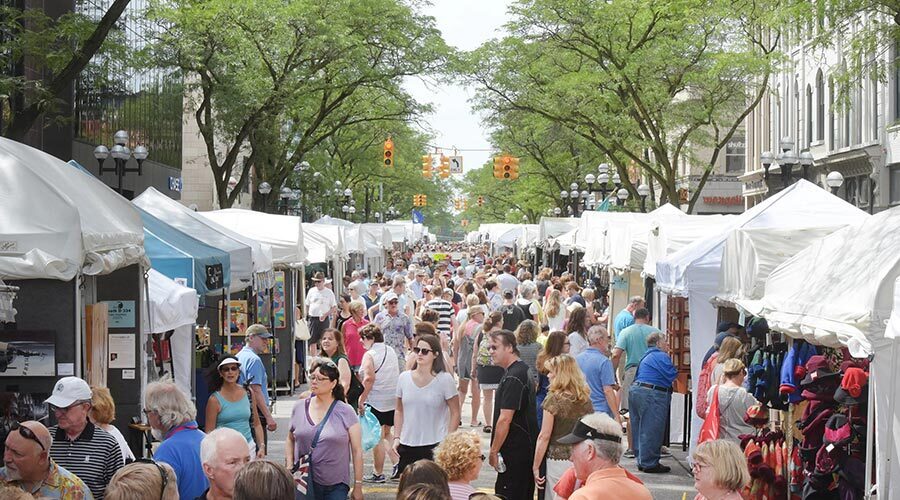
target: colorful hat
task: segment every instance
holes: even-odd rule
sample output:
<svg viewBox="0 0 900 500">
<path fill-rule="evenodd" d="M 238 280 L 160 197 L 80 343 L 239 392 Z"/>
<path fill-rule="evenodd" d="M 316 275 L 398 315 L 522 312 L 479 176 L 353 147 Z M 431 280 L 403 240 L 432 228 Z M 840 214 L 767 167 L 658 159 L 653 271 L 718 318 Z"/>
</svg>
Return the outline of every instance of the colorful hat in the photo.
<svg viewBox="0 0 900 500">
<path fill-rule="evenodd" d="M 768 407 L 760 403 L 758 403 L 749 407 L 746 412 L 744 418 L 744 422 L 755 427 L 765 427 L 769 421 L 769 414 Z"/>
<path fill-rule="evenodd" d="M 800 383 L 801 386 L 809 385 L 831 377 L 836 377 L 840 373 L 831 370 L 830 366 L 826 357 L 822 355 L 815 355 L 810 357 L 805 366 L 806 370 L 806 375 Z"/>
<path fill-rule="evenodd" d="M 848 419 L 844 414 L 836 413 L 831 416 L 826 423 L 823 438 L 823 442 L 826 446 L 829 445 L 841 446 L 850 442 L 854 436 Z"/>
<path fill-rule="evenodd" d="M 835 392 L 835 400 L 846 405 L 857 405 L 867 399 L 868 380 L 869 376 L 865 371 L 859 368 L 851 367 L 846 369 L 839 388 Z"/>
</svg>

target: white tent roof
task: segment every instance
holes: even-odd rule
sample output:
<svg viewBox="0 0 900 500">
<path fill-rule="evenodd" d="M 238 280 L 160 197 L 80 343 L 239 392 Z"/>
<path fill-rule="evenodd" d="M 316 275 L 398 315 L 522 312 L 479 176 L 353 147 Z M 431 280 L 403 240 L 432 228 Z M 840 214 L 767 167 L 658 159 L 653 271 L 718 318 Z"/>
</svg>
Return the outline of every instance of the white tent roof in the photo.
<svg viewBox="0 0 900 500">
<path fill-rule="evenodd" d="M 71 241 L 72 229 L 67 230 L 68 236 L 56 237 L 51 236 L 60 224 L 73 222 L 73 208 L 80 222 L 81 242 L 79 256 L 75 262 L 86 275 L 107 274 L 117 269 L 138 263 L 147 263 L 143 245 L 143 228 L 140 217 L 129 202 L 92 175 L 74 166 L 43 152 L 12 140 L 0 138 L 0 161 L 5 169 L 18 169 L 30 171 L 33 175 L 14 173 L 2 176 L 6 189 L 21 190 L 41 206 L 26 217 L 30 229 L 19 220 L 4 220 L 0 239 L 11 242 L 0 246 L 17 246 L 17 251 L 3 252 L 3 260 L 8 254 L 19 253 L 14 259 L 19 261 L 18 272 L 35 276 L 45 273 L 43 277 L 63 279 L 70 274 L 77 244 Z M 6 240 L 6 227 L 24 237 L 22 241 Z M 46 214 L 60 220 L 44 226 L 39 225 Z M 55 195 L 47 192 L 47 187 L 38 185 L 36 179 L 41 179 L 55 191 Z M 27 207 L 19 205 L 11 210 L 20 210 Z M 0 210 L 4 214 L 9 207 L 3 206 Z"/>
<path fill-rule="evenodd" d="M 78 210 L 65 195 L 32 171 L 21 167 L 21 162 L 14 156 L 0 152 L 0 210 L 0 277 L 11 279 L 52 279 L 68 281 L 74 278 L 81 266 L 84 259 L 81 224 Z"/>
<path fill-rule="evenodd" d="M 870 217 L 861 224 L 852 224 L 814 243 L 777 267 L 766 280 L 765 293 L 760 300 L 740 300 L 737 304 L 752 313 L 766 318 L 770 327 L 797 338 L 804 338 L 818 344 L 834 347 L 847 346 L 854 357 L 865 357 L 873 353 L 873 342 L 884 337 L 886 319 L 890 316 L 894 298 L 894 284 L 900 272 L 900 206 Z"/>
<path fill-rule="evenodd" d="M 579 218 L 542 217 L 538 226 L 538 239 L 537 243 L 545 246 L 549 244 L 549 240 L 557 237 L 578 227 L 579 223 Z"/>
<path fill-rule="evenodd" d="M 585 264 L 597 264 L 608 267 L 620 272 L 641 269 L 646 256 L 648 234 L 651 224 L 655 222 L 676 225 L 683 219 L 689 216 L 674 206 L 667 203 L 646 214 L 640 213 L 627 214 L 632 217 L 610 217 L 606 219 L 606 227 L 601 231 L 595 231 L 592 227 L 591 234 L 596 232 L 603 238 L 594 241 L 599 241 L 603 246 L 592 246 L 587 249 L 585 256 Z"/>
<path fill-rule="evenodd" d="M 144 333 L 163 333 L 185 325 L 193 325 L 197 319 L 199 304 L 199 299 L 195 290 L 179 284 L 153 269 L 150 269 L 148 280 L 149 295 L 151 308 L 149 318 L 144 314 L 142 329 Z"/>
<path fill-rule="evenodd" d="M 307 251 L 307 260 L 312 263 L 319 263 L 346 259 L 348 255 L 344 242 L 345 228 L 341 226 L 329 224 L 304 223 L 303 228 Z"/>
<path fill-rule="evenodd" d="M 365 255 L 368 257 L 374 257 L 382 255 L 384 251 L 388 251 L 393 248 L 392 239 L 392 234 L 386 225 L 377 223 L 368 223 L 360 225 L 365 236 Z"/>
<path fill-rule="evenodd" d="M 306 259 L 306 252 L 303 231 L 300 218 L 295 216 L 271 214 L 255 211 L 239 209 L 227 209 L 218 211 L 202 212 L 198 214 L 219 225 L 230 228 L 242 235 L 271 247 L 273 265 L 290 266 L 302 266 Z"/>
<path fill-rule="evenodd" d="M 558 249 L 562 255 L 566 255 L 571 254 L 572 250 L 576 248 L 579 230 L 578 228 L 574 228 L 554 238 L 548 239 L 548 248 L 553 249 Z"/>
<path fill-rule="evenodd" d="M 728 235 L 724 246 L 718 290 L 713 300 L 725 304 L 735 304 L 740 300 L 750 300 L 762 298 L 765 280 L 777 266 L 816 241 L 844 227 L 828 225 L 819 227 L 781 228 L 742 228 L 734 230 Z"/>
<path fill-rule="evenodd" d="M 493 244 L 496 244 L 501 236 L 509 231 L 521 226 L 521 224 L 499 223 L 487 223 L 479 225 L 479 232 L 486 234 L 487 241 Z"/>
<path fill-rule="evenodd" d="M 872 388 L 875 396 L 876 435 L 877 443 L 875 448 L 876 454 L 875 461 L 878 465 L 876 482 L 878 486 L 879 496 L 885 500 L 900 500 L 900 488 L 893 486 L 900 482 L 900 398 L 896 397 L 900 378 L 900 314 L 900 277 L 894 281 L 893 296 L 893 306 L 890 318 L 886 326 L 885 339 L 878 343 L 872 363 L 870 384 L 874 383 Z"/>
<path fill-rule="evenodd" d="M 805 180 L 799 181 L 736 217 L 729 226 L 733 228 L 817 226 L 828 224 L 855 224 L 863 220 L 866 214 L 823 189 Z M 718 285 L 718 275 L 727 232 L 719 232 L 700 240 L 657 262 L 656 277 L 658 287 L 664 292 L 683 295 L 690 289 L 702 289 L 713 294 Z"/>
<path fill-rule="evenodd" d="M 152 215 L 181 231 L 209 245 L 225 251 L 229 254 L 231 274 L 231 291 L 243 290 L 252 284 L 253 276 L 253 260 L 251 247 L 238 239 L 218 229 L 220 226 L 201 216 L 177 202 L 166 197 L 151 187 L 132 201 L 133 203 Z"/>
<path fill-rule="evenodd" d="M 652 277 L 656 275 L 656 265 L 657 261 L 699 240 L 722 232 L 733 223 L 735 216 L 731 215 L 707 215 L 705 216 L 688 216 L 680 219 L 677 224 L 664 224 L 659 221 L 651 221 L 647 235 L 647 246 L 645 259 L 643 265 L 643 274 Z"/>
<path fill-rule="evenodd" d="M 533 224 L 519 224 L 513 228 L 499 235 L 495 244 L 499 246 L 512 247 L 517 245 L 521 247 L 527 246 L 529 242 L 533 242 L 536 238 L 538 226 Z"/>
<path fill-rule="evenodd" d="M 393 220 L 385 223 L 386 225 L 403 227 L 405 232 L 404 237 L 409 244 L 413 244 L 418 242 L 425 235 L 426 229 L 422 224 L 420 224 L 405 220 Z"/>
<path fill-rule="evenodd" d="M 352 222 L 339 218 L 332 217 L 327 215 L 324 215 L 319 219 L 313 222 L 319 224 L 324 224 L 344 226 L 351 226 L 355 225 Z"/>
</svg>

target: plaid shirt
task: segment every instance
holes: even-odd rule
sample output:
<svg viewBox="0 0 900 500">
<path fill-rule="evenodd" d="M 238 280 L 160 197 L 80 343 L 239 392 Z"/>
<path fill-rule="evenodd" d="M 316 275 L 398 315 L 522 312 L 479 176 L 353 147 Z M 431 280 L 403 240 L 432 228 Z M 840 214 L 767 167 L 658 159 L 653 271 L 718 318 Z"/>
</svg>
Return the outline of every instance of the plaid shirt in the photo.
<svg viewBox="0 0 900 500">
<path fill-rule="evenodd" d="M 408 316 L 400 312 L 395 316 L 390 315 L 385 311 L 381 311 L 375 318 L 374 322 L 381 330 L 384 337 L 384 343 L 392 348 L 397 353 L 401 368 L 405 365 L 405 355 L 407 351 L 407 340 L 413 339 L 413 329 L 412 322 Z"/>
</svg>

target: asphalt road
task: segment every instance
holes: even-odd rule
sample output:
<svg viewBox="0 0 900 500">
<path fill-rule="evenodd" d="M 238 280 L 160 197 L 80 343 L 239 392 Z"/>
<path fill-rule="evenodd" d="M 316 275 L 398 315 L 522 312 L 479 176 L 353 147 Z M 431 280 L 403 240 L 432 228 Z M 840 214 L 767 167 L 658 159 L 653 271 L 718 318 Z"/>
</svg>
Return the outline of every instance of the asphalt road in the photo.
<svg viewBox="0 0 900 500">
<path fill-rule="evenodd" d="M 663 500 L 673 500 L 692 499 L 696 493 L 693 487 L 693 482 L 686 459 L 686 453 L 673 446 L 671 458 L 664 458 L 661 462 L 673 468 L 669 474 L 646 474 L 638 472 L 634 459 L 623 458 L 622 465 L 639 477 L 651 491 L 654 499 Z M 278 423 L 278 430 L 269 434 L 269 458 L 283 463 L 285 439 L 292 407 L 297 400 L 296 396 L 280 396 L 275 403 L 275 416 Z M 394 500 L 397 492 L 396 484 L 389 481 L 384 484 L 366 484 L 363 491 L 365 499 L 382 500 Z M 479 490 L 492 493 L 496 473 L 486 462 L 480 476 L 473 484 Z M 469 430 L 470 405 L 468 401 L 463 406 L 463 429 Z M 372 471 L 372 452 L 364 454 L 366 476 Z M 484 436 L 482 444 L 486 456 L 489 452 L 489 435 L 482 432 L 479 427 L 478 432 Z M 391 472 L 389 463 L 385 465 L 386 473 Z"/>
</svg>

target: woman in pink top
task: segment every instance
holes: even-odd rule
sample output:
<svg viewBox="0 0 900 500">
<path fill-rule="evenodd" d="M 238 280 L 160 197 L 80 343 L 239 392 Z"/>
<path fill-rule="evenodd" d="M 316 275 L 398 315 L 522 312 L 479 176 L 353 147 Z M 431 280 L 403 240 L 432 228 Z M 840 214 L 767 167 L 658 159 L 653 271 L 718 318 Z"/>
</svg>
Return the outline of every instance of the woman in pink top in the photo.
<svg viewBox="0 0 900 500">
<path fill-rule="evenodd" d="M 357 371 L 361 365 L 363 356 L 366 351 L 362 343 L 359 333 L 363 326 L 369 323 L 365 316 L 366 312 L 366 308 L 364 303 L 360 301 L 352 301 L 349 306 L 351 317 L 342 324 L 342 331 L 345 343 L 345 350 L 349 360 L 352 370 Z"/>
<path fill-rule="evenodd" d="M 742 500 L 741 492 L 750 481 L 750 477 L 746 459 L 736 443 L 726 440 L 711 440 L 698 445 L 694 452 L 692 470 L 695 480 L 695 487 L 699 492 L 694 500 Z"/>
</svg>

